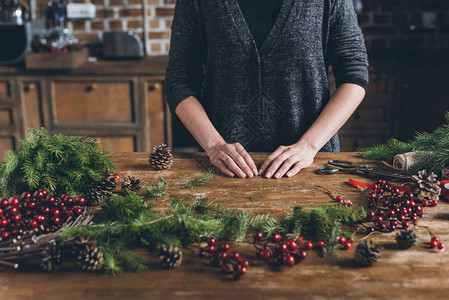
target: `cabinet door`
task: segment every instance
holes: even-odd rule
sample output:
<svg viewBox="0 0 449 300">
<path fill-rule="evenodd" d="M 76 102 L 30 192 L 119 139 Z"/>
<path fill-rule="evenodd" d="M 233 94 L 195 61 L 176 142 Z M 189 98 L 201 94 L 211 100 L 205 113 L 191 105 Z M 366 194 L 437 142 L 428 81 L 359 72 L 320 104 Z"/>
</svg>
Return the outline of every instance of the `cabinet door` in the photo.
<svg viewBox="0 0 449 300">
<path fill-rule="evenodd" d="M 98 138 L 102 146 L 113 152 L 127 152 L 140 151 L 139 143 L 141 135 L 140 116 L 141 107 L 138 95 L 137 80 L 133 78 L 107 78 L 97 77 L 93 78 L 83 77 L 66 77 L 61 79 L 51 79 L 49 84 L 51 92 L 50 99 L 51 105 L 51 123 L 52 133 L 58 133 L 82 135 L 86 135 Z"/>
<path fill-rule="evenodd" d="M 172 147 L 171 119 L 169 110 L 165 100 L 164 86 L 162 81 L 158 80 L 144 80 L 145 115 L 143 116 L 144 132 L 145 151 L 152 151 L 153 147 L 163 143 L 165 143 Z"/>
<path fill-rule="evenodd" d="M 21 116 L 17 106 L 17 102 L 15 98 L 15 85 L 13 79 L 6 77 L 0 77 L 0 160 L 1 162 L 6 151 L 16 149 L 18 145 L 17 144 L 18 139 L 22 137 L 21 131 L 22 127 L 20 122 L 21 120 Z"/>
<path fill-rule="evenodd" d="M 19 84 L 21 103 L 22 116 L 23 120 L 23 125 L 25 129 L 28 128 L 38 129 L 45 126 L 43 116 L 43 110 L 42 95 L 41 84 L 39 80 L 30 80 L 26 79 L 20 81 Z"/>
</svg>

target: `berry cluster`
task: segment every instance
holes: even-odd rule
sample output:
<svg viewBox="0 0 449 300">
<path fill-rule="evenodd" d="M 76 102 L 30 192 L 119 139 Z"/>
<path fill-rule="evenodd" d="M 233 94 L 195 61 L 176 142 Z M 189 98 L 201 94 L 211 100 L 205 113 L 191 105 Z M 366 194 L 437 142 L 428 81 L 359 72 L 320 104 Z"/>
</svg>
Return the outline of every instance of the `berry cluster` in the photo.
<svg viewBox="0 0 449 300">
<path fill-rule="evenodd" d="M 427 200 L 422 201 L 422 205 L 418 205 L 415 203 L 413 194 L 409 191 L 401 192 L 399 188 L 394 188 L 386 184 L 385 180 L 379 180 L 371 186 L 371 192 L 369 195 L 368 206 L 370 209 L 367 214 L 366 221 L 370 222 L 373 226 L 365 226 L 368 232 L 379 231 L 394 231 L 399 225 L 405 229 L 409 228 L 410 223 L 416 224 L 419 217 L 422 217 L 423 211 L 422 206 L 429 205 Z M 437 205 L 437 201 L 431 201 L 433 206 Z"/>
<path fill-rule="evenodd" d="M 280 265 L 293 266 L 302 261 L 307 257 L 307 252 L 304 250 L 312 250 L 315 246 L 310 242 L 305 242 L 304 244 L 302 237 L 286 240 L 284 240 L 280 233 L 273 233 L 269 238 L 265 238 L 263 232 L 257 231 L 253 234 L 254 241 L 253 243 L 256 249 L 256 256 L 266 261 L 272 260 L 277 261 Z M 323 240 L 316 243 L 315 247 L 321 249 L 325 246 Z M 299 249 L 302 243 L 304 249 Z"/>
<path fill-rule="evenodd" d="M 434 249 L 437 248 L 441 251 L 444 251 L 445 249 L 445 244 L 441 242 L 437 236 L 432 236 L 430 243 L 430 248 Z"/>
<path fill-rule="evenodd" d="M 53 232 L 60 228 L 63 223 L 75 216 L 82 215 L 84 211 L 81 207 L 85 206 L 86 201 L 82 196 L 75 199 L 71 198 L 68 194 L 64 194 L 57 198 L 48 194 L 47 190 L 43 189 L 39 189 L 32 194 L 29 192 L 25 192 L 19 197 L 12 197 L 9 199 L 4 198 L 0 200 L 0 241 L 4 241 L 12 237 L 21 236 L 26 234 L 31 231 L 35 231 L 43 233 L 48 233 Z"/>
<path fill-rule="evenodd" d="M 234 280 L 238 280 L 242 276 L 246 274 L 249 266 L 249 262 L 241 257 L 240 253 L 234 252 L 229 255 L 230 246 L 227 242 L 218 246 L 214 238 L 208 238 L 207 242 L 207 246 L 201 247 L 198 256 L 202 258 L 208 257 L 210 260 L 210 264 L 214 266 L 221 266 L 222 273 L 228 274 L 232 274 Z"/>
<path fill-rule="evenodd" d="M 347 238 L 343 236 L 339 236 L 337 239 L 337 242 L 341 245 L 344 250 L 349 250 L 352 246 L 353 242 L 354 244 L 354 239 L 350 237 L 351 238 Z"/>
<path fill-rule="evenodd" d="M 340 195 L 339 195 L 335 197 L 335 200 L 341 204 L 341 205 L 345 205 L 349 207 L 353 206 L 353 202 L 351 200 L 347 200 L 343 199 L 344 198 Z"/>
</svg>

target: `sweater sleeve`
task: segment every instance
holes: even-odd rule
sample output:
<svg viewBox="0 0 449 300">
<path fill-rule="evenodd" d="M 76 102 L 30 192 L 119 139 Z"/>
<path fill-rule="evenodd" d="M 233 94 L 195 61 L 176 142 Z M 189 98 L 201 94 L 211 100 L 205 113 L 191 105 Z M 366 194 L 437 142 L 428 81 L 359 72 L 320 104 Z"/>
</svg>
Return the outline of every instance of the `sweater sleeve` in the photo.
<svg viewBox="0 0 449 300">
<path fill-rule="evenodd" d="M 334 0 L 334 5 L 331 12 L 329 36 L 329 46 L 330 60 L 336 80 L 337 87 L 345 83 L 353 83 L 361 86 L 366 90 L 368 82 L 368 60 L 362 32 L 358 25 L 357 19 L 352 0 Z"/>
<path fill-rule="evenodd" d="M 178 0 L 176 4 L 173 22 L 172 26 L 168 66 L 166 70 L 165 85 L 166 85 L 167 101 L 171 112 L 174 114 L 177 105 L 188 97 L 193 96 L 200 99 L 203 76 L 202 54 L 200 36 L 198 17 L 194 5 L 191 0 Z"/>
</svg>

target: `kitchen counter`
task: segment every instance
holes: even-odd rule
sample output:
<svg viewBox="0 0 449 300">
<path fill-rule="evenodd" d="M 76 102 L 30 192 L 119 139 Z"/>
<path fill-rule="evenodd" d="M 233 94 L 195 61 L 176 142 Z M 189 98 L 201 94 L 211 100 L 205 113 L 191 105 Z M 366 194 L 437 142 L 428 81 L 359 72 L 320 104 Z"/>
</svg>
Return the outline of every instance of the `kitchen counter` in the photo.
<svg viewBox="0 0 449 300">
<path fill-rule="evenodd" d="M 13 66 L 0 66 L 0 75 L 30 75 L 41 74 L 44 72 L 48 75 L 52 74 L 75 75 L 105 75 L 112 74 L 117 75 L 121 74 L 125 75 L 146 76 L 165 76 L 165 72 L 168 62 L 168 56 L 146 56 L 142 59 L 130 60 L 100 60 L 96 62 L 87 62 L 80 67 L 72 70 L 27 70 L 23 67 Z"/>
<path fill-rule="evenodd" d="M 68 266 L 53 274 L 45 274 L 31 268 L 20 271 L 3 270 L 0 274 L 0 299 L 7 299 L 186 299 L 260 299 L 267 298 L 286 299 L 290 298 L 325 299 L 380 299 L 426 299 L 445 298 L 449 291 L 449 251 L 441 252 L 427 248 L 426 244 L 430 238 L 425 228 L 417 228 L 417 244 L 406 251 L 397 250 L 393 234 L 372 235 L 373 240 L 382 246 L 382 258 L 371 268 L 358 268 L 352 260 L 355 247 L 347 251 L 338 251 L 334 258 L 320 258 L 315 251 L 309 251 L 307 259 L 292 268 L 287 267 L 277 268 L 256 259 L 253 246 L 248 244 L 230 245 L 251 262 L 248 273 L 239 281 L 233 282 L 222 275 L 218 268 L 211 267 L 204 261 L 196 258 L 194 247 L 183 250 L 183 263 L 181 267 L 172 271 L 162 270 L 159 266 L 156 257 L 141 249 L 137 251 L 145 256 L 149 263 L 149 270 L 141 273 L 125 273 L 114 277 L 100 273 L 95 274 L 75 272 Z M 170 188 L 157 202 L 159 209 L 168 206 L 168 197 L 176 197 L 187 202 L 200 197 L 208 197 L 210 201 L 228 208 L 247 209 L 260 213 L 279 215 L 295 206 L 312 207 L 331 204 L 330 198 L 315 186 L 320 185 L 353 201 L 356 206 L 365 203 L 366 199 L 358 190 L 346 184 L 349 178 L 368 183 L 374 180 L 346 174 L 326 175 L 316 175 L 312 171 L 332 159 L 343 159 L 358 163 L 373 163 L 355 157 L 354 153 L 319 153 L 313 165 L 292 178 L 268 179 L 257 177 L 250 179 L 230 178 L 217 174 L 205 185 L 190 190 L 181 188 L 186 181 L 208 169 L 210 165 L 204 153 L 174 154 L 174 165 L 168 170 L 152 171 L 148 163 L 148 153 L 118 153 L 110 155 L 115 163 L 117 172 L 122 176 L 132 175 L 141 179 L 143 185 L 157 180 L 162 174 L 170 184 Z M 441 201 L 437 207 L 424 209 L 425 216 L 420 220 L 419 225 L 428 226 L 443 242 L 449 243 L 449 204 Z M 256 164 L 260 166 L 268 153 L 253 153 Z"/>
</svg>

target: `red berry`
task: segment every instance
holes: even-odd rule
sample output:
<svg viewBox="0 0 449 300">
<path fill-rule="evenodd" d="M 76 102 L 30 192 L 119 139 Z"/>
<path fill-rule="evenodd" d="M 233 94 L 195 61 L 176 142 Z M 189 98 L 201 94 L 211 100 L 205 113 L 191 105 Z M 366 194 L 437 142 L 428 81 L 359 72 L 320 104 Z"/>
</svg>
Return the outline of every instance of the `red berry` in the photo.
<svg viewBox="0 0 449 300">
<path fill-rule="evenodd" d="M 289 240 L 287 243 L 288 249 L 293 251 L 294 250 L 298 247 L 298 244 L 293 240 Z"/>
<path fill-rule="evenodd" d="M 39 199 L 39 200 L 45 197 L 43 192 L 42 190 L 38 190 L 34 192 L 33 197 Z"/>
<path fill-rule="evenodd" d="M 70 206 L 74 205 L 75 202 L 74 202 L 73 198 L 69 197 L 68 197 L 64 199 L 64 203 L 66 206 Z"/>
<path fill-rule="evenodd" d="M 374 201 L 377 197 L 375 193 L 370 193 L 369 198 Z"/>
<path fill-rule="evenodd" d="M 23 192 L 21 195 L 21 200 L 30 199 L 31 199 L 32 196 L 30 192 Z"/>
<path fill-rule="evenodd" d="M 19 214 L 15 214 L 17 215 L 12 216 L 12 220 L 15 222 L 20 222 L 21 218 L 21 215 Z"/>
<path fill-rule="evenodd" d="M 240 258 L 240 254 L 237 252 L 233 252 L 231 256 L 232 259 L 237 260 Z"/>
<path fill-rule="evenodd" d="M 86 201 L 87 200 L 83 197 L 77 197 L 75 201 L 76 203 L 82 206 L 85 205 Z"/>
<path fill-rule="evenodd" d="M 75 214 L 80 215 L 82 215 L 83 211 L 82 208 L 78 207 L 75 207 L 74 210 Z"/>
<path fill-rule="evenodd" d="M 299 251 L 297 257 L 298 259 L 302 261 L 303 260 L 307 257 L 307 252 L 305 251 Z"/>
<path fill-rule="evenodd" d="M 383 218 L 381 216 L 377 216 L 376 218 L 376 222 L 380 224 L 381 223 L 383 222 Z"/>
<path fill-rule="evenodd" d="M 316 244 L 317 247 L 319 248 L 323 248 L 325 245 L 323 241 L 318 241 Z"/>
<path fill-rule="evenodd" d="M 439 242 L 439 238 L 436 236 L 432 236 L 431 241 L 432 243 L 434 241 Z"/>
<path fill-rule="evenodd" d="M 343 205 L 346 205 L 347 204 L 347 200 L 343 199 L 339 202 Z"/>
<path fill-rule="evenodd" d="M 53 224 L 58 225 L 61 223 L 61 219 L 58 217 L 53 217 L 52 220 Z"/>
<path fill-rule="evenodd" d="M 396 214 L 394 210 L 389 210 L 388 215 L 390 217 L 394 218 Z"/>
<path fill-rule="evenodd" d="M 41 191 L 44 197 L 46 197 L 48 195 L 48 191 L 45 189 L 41 189 Z"/>
<path fill-rule="evenodd" d="M 352 238 L 348 238 L 347 242 L 352 243 L 350 244 L 354 243 L 354 239 L 351 237 Z"/>
<path fill-rule="evenodd" d="M 441 251 L 445 250 L 445 246 L 444 243 L 440 242 L 439 244 L 438 242 L 437 248 Z"/>
<path fill-rule="evenodd" d="M 353 202 L 349 200 L 347 202 L 348 207 L 349 206 L 353 206 Z"/>
<path fill-rule="evenodd" d="M 438 241 L 434 240 L 430 242 L 430 248 L 436 248 L 438 244 Z"/>
<path fill-rule="evenodd" d="M 410 202 L 410 206 L 415 207 L 413 206 L 417 206 L 416 205 L 415 201 L 411 200 Z"/>
<path fill-rule="evenodd" d="M 344 248 L 347 250 L 351 248 L 352 246 L 352 242 L 351 244 L 348 240 L 348 242 L 344 243 Z"/>
<path fill-rule="evenodd" d="M 379 185 L 377 184 L 373 184 L 372 187 L 374 190 L 379 190 Z"/>
<path fill-rule="evenodd" d="M 227 243 L 225 243 L 220 246 L 220 250 L 223 252 L 225 252 L 229 251 L 230 247 L 231 246 Z"/>
<path fill-rule="evenodd" d="M 282 253 L 287 252 L 288 248 L 287 244 L 285 243 L 281 243 L 277 245 L 277 247 L 278 251 Z"/>
<path fill-rule="evenodd" d="M 1 234 L 2 239 L 7 239 L 9 236 L 10 235 L 8 231 L 3 231 Z"/>
<path fill-rule="evenodd" d="M 63 194 L 60 196 L 61 200 L 65 200 L 64 199 L 69 197 L 71 196 L 67 194 Z"/>
<path fill-rule="evenodd" d="M 27 203 L 27 208 L 31 210 L 35 208 L 36 208 L 36 202 L 32 201 Z"/>
<path fill-rule="evenodd" d="M 17 214 L 19 210 L 18 207 L 12 206 L 14 207 L 10 207 L 9 209 L 9 213 L 12 215 L 13 215 Z"/>
<path fill-rule="evenodd" d="M 382 179 L 381 181 L 380 179 L 380 184 L 385 185 L 386 185 L 386 181 Z"/>
<path fill-rule="evenodd" d="M 258 231 L 254 232 L 253 236 L 254 240 L 259 241 L 261 241 L 263 238 L 264 237 L 262 232 L 261 231 Z"/>
<path fill-rule="evenodd" d="M 429 205 L 429 201 L 427 200 L 423 200 L 422 205 L 423 207 L 427 207 Z"/>
<path fill-rule="evenodd" d="M 434 207 L 438 205 L 438 201 L 436 200 L 432 200 L 431 202 L 431 206 Z"/>
<path fill-rule="evenodd" d="M 0 201 L 0 206 L 4 208 L 8 207 L 9 205 L 9 203 L 8 199 L 4 198 Z"/>
<path fill-rule="evenodd" d="M 119 181 L 121 177 L 119 176 L 121 175 L 115 174 L 111 175 L 114 177 L 115 177 L 116 180 Z"/>
<path fill-rule="evenodd" d="M 42 223 L 45 222 L 45 216 L 41 215 L 37 215 L 36 214 L 35 219 L 38 223 Z"/>
<path fill-rule="evenodd" d="M 210 245 L 206 247 L 206 251 L 211 252 L 215 252 L 215 249 L 216 251 L 215 245 Z"/>
<path fill-rule="evenodd" d="M 267 260 L 269 259 L 271 255 L 269 250 L 265 249 L 264 249 L 260 252 L 260 256 L 263 260 Z"/>
<path fill-rule="evenodd" d="M 282 237 L 279 233 L 273 233 L 271 237 L 271 239 L 272 241 L 277 243 L 277 242 L 281 241 Z"/>
<path fill-rule="evenodd" d="M 57 208 L 52 208 L 51 211 L 52 215 L 55 216 L 55 217 L 60 215 L 60 210 Z"/>
<path fill-rule="evenodd" d="M 346 238 L 343 236 L 339 236 L 337 241 L 339 242 L 337 243 L 344 244 L 346 242 Z"/>
<path fill-rule="evenodd" d="M 402 227 L 405 229 L 409 228 L 410 224 L 406 221 L 402 223 Z"/>
<path fill-rule="evenodd" d="M 339 195 L 338 196 L 337 195 L 335 199 L 340 202 L 340 201 L 344 199 L 341 197 L 343 196 Z"/>
<path fill-rule="evenodd" d="M 240 264 L 244 267 L 247 268 L 249 267 L 249 261 L 245 260 Z"/>
<path fill-rule="evenodd" d="M 17 197 L 11 197 L 9 200 L 9 205 L 14 206 L 19 206 L 19 198 Z"/>
<path fill-rule="evenodd" d="M 240 267 L 242 268 L 238 268 L 238 274 L 241 275 L 245 275 L 247 272 L 247 268 L 245 267 Z"/>
<path fill-rule="evenodd" d="M 4 212 L 4 211 L 1 207 L 0 209 L 0 216 L 2 216 Z"/>
<path fill-rule="evenodd" d="M 5 227 L 9 224 L 9 220 L 7 219 L 0 219 L 0 227 Z"/>
<path fill-rule="evenodd" d="M 29 222 L 29 226 L 32 228 L 36 228 L 38 226 L 38 222 L 35 220 L 30 220 Z"/>
<path fill-rule="evenodd" d="M 304 246 L 306 250 L 310 250 L 313 249 L 313 244 L 310 242 L 306 242 Z"/>
<path fill-rule="evenodd" d="M 227 260 L 228 258 L 228 254 L 225 252 L 221 252 L 218 254 L 218 258 L 221 260 Z"/>
<path fill-rule="evenodd" d="M 375 218 L 375 214 L 374 211 L 368 211 L 367 215 L 367 219 L 372 220 Z"/>
<path fill-rule="evenodd" d="M 283 258 L 283 264 L 289 266 L 293 266 L 295 264 L 295 260 L 294 256 L 290 254 L 286 254 Z"/>
<path fill-rule="evenodd" d="M 216 240 L 213 238 L 208 238 L 207 242 L 209 246 L 210 245 L 215 245 L 216 244 Z"/>
</svg>

